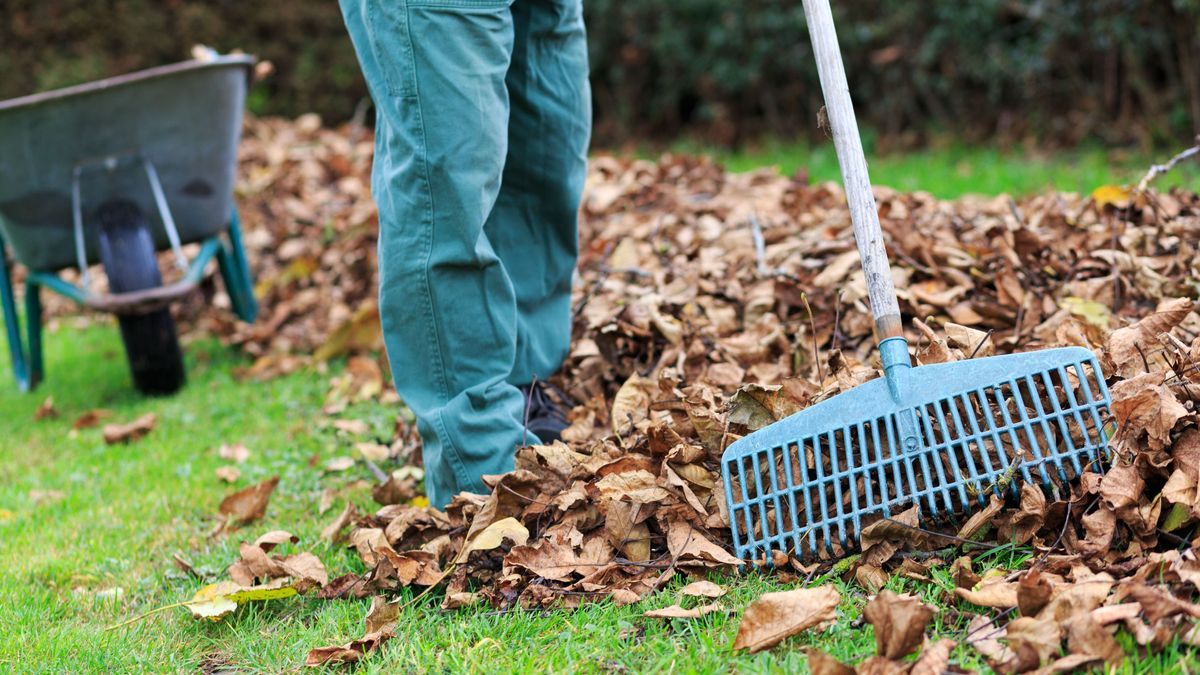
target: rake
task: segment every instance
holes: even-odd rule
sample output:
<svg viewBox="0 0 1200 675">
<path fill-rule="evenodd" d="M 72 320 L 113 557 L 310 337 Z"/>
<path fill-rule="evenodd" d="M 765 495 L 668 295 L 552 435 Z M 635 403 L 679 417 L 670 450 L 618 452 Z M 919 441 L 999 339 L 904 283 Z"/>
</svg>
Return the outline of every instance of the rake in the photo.
<svg viewBox="0 0 1200 675">
<path fill-rule="evenodd" d="M 803 558 L 838 556 L 857 546 L 863 527 L 917 505 L 921 519 L 948 520 L 986 502 L 987 494 L 1016 495 L 1019 483 L 1039 481 L 1046 490 L 1058 490 L 1107 450 L 1104 423 L 1111 400 L 1096 356 L 1086 348 L 1070 347 L 912 367 L 828 0 L 803 1 L 859 253 L 866 278 L 884 376 L 821 402 L 734 442 L 723 453 L 722 467 L 729 517 L 737 556 L 747 561 L 771 560 L 773 551 L 789 552 Z"/>
</svg>

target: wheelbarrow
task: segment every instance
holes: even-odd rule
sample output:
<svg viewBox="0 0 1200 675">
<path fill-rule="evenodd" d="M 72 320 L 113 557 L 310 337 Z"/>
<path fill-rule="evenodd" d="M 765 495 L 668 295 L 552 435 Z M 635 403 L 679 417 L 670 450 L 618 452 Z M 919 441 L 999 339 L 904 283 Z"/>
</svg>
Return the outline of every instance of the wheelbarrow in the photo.
<svg viewBox="0 0 1200 675">
<path fill-rule="evenodd" d="M 194 290 L 214 256 L 236 316 L 252 323 L 257 310 L 233 197 L 237 148 L 247 87 L 255 59 L 241 54 L 213 57 L 164 66 L 76 86 L 0 102 L 0 298 L 15 378 L 21 391 L 32 391 L 43 378 L 41 289 L 58 293 L 85 307 L 116 314 L 135 388 L 147 394 L 165 394 L 177 390 L 186 381 L 181 352 L 169 304 Z M 23 338 L 11 277 L 8 250 L 27 270 L 24 299 L 26 334 Z M 170 250 L 179 280 L 164 284 L 156 252 Z M 107 278 L 107 293 L 94 291 L 89 265 L 100 264 Z M 76 280 L 67 280 L 59 272 L 72 266 L 78 269 Z M 182 247 L 195 242 L 200 248 L 189 260 Z"/>
</svg>

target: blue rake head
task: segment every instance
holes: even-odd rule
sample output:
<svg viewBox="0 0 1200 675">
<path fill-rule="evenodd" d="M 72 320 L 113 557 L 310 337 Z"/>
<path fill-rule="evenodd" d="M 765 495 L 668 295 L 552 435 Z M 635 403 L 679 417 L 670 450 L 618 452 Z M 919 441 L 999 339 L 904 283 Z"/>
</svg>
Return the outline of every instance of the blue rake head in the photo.
<svg viewBox="0 0 1200 675">
<path fill-rule="evenodd" d="M 745 560 L 770 560 L 775 549 L 810 559 L 856 547 L 863 527 L 916 504 L 923 519 L 951 517 L 987 500 L 987 493 L 1016 493 L 1015 480 L 1038 481 L 1051 490 L 1080 475 L 1086 465 L 1097 461 L 1106 448 L 1105 422 L 1111 401 L 1103 375 L 1093 352 L 1076 346 L 911 368 L 906 340 L 894 336 L 879 343 L 885 376 L 812 406 L 733 443 L 725 450 L 721 464 L 736 555 Z"/>
</svg>

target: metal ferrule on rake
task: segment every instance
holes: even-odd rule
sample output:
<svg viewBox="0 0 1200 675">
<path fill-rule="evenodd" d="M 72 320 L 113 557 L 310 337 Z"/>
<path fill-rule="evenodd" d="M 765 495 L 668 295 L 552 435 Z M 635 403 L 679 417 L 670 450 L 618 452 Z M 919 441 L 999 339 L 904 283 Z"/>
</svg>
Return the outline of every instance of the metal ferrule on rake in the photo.
<svg viewBox="0 0 1200 675">
<path fill-rule="evenodd" d="M 857 126 L 849 94 L 828 0 L 803 0 L 875 323 L 884 377 L 835 396 L 736 441 L 725 450 L 721 463 L 735 552 L 745 561 L 770 561 L 774 550 L 805 557 L 839 554 L 857 546 L 863 527 L 916 505 L 922 519 L 949 519 L 986 500 L 988 494 L 1017 495 L 1016 481 L 1039 482 L 1048 490 L 1059 490 L 1105 454 L 1107 439 L 1104 425 L 1111 399 L 1095 354 L 1079 346 L 912 367 Z"/>
</svg>

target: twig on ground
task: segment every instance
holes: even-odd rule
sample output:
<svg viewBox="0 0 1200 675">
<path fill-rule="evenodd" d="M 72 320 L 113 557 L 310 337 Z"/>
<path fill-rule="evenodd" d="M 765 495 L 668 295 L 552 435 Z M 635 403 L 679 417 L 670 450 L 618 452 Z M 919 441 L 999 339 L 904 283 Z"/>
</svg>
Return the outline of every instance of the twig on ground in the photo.
<svg viewBox="0 0 1200 675">
<path fill-rule="evenodd" d="M 756 215 L 752 213 L 749 220 L 751 227 L 752 235 L 755 247 L 758 274 L 762 276 L 766 276 L 771 273 L 766 264 L 765 257 L 765 244 L 760 224 Z"/>
<path fill-rule="evenodd" d="M 1164 164 L 1156 164 L 1151 166 L 1147 172 L 1139 182 L 1135 188 L 1135 192 L 1139 193 L 1144 192 L 1152 181 L 1171 170 L 1179 163 L 1184 160 L 1194 156 L 1200 156 L 1200 136 L 1197 136 L 1195 145 L 1178 153 L 1170 159 Z"/>
<path fill-rule="evenodd" d="M 807 317 L 809 321 L 813 347 L 813 355 L 815 364 L 817 369 L 818 381 L 823 383 L 824 379 L 817 342 L 817 336 L 815 326 L 815 321 L 813 315 L 812 310 L 807 298 L 807 293 L 801 292 L 801 298 L 807 313 Z"/>
<path fill-rule="evenodd" d="M 772 268 L 767 266 L 765 256 L 765 242 L 760 224 L 756 216 L 752 214 L 749 221 L 755 246 L 757 265 L 756 269 L 759 276 L 764 277 L 776 277 L 785 279 L 799 285 L 802 281 L 799 277 L 781 268 Z"/>
<path fill-rule="evenodd" d="M 979 342 L 974 348 L 971 353 L 968 357 L 968 360 L 973 359 L 978 352 L 982 347 L 992 336 L 995 330 L 994 328 L 989 328 L 984 338 L 982 338 Z"/>
<path fill-rule="evenodd" d="M 369 458 L 364 455 L 363 458 L 368 468 L 379 483 L 386 483 L 389 477 L 378 465 Z"/>
</svg>

